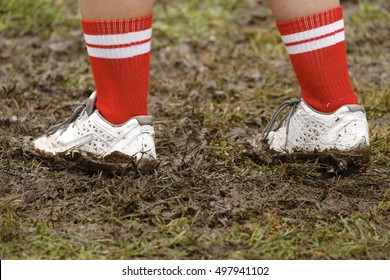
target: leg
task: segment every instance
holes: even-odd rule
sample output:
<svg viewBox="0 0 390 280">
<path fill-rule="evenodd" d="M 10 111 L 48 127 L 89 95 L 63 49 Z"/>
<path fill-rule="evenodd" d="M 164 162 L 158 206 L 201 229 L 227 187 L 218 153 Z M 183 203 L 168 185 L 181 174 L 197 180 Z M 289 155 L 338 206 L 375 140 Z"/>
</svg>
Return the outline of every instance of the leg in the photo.
<svg viewBox="0 0 390 280">
<path fill-rule="evenodd" d="M 268 0 L 268 4 L 277 22 L 280 22 L 295 19 L 325 11 L 335 8 L 340 5 L 340 0 L 330 0 L 324 1 L 314 0 Z"/>
<path fill-rule="evenodd" d="M 302 100 L 283 104 L 293 106 L 293 110 L 280 129 L 272 130 L 273 122 L 266 128 L 263 134 L 263 141 L 270 150 L 279 155 L 301 155 L 305 157 L 311 156 L 316 157 L 321 156 L 338 155 L 337 162 L 338 166 L 358 165 L 366 163 L 369 158 L 369 141 L 367 121 L 363 107 L 357 104 L 357 98 L 350 81 L 347 66 L 343 16 L 339 0 L 316 1 L 302 0 L 268 0 L 271 9 L 277 21 L 277 25 L 289 56 L 301 89 Z"/>
<path fill-rule="evenodd" d="M 152 117 L 147 116 L 147 105 L 150 59 L 150 53 L 153 0 L 79 0 L 80 10 L 83 18 L 82 25 L 95 83 L 96 90 L 84 105 L 83 105 L 66 121 L 49 129 L 46 135 L 34 141 L 33 148 L 45 157 L 64 158 L 71 161 L 75 161 L 85 168 L 104 169 L 111 171 L 122 171 L 135 168 L 144 173 L 154 170 L 157 164 L 154 142 L 154 132 L 152 124 Z"/>
<path fill-rule="evenodd" d="M 152 13 L 153 4 L 153 0 L 97 0 L 93 1 L 89 0 L 79 0 L 79 5 L 82 18 L 86 20 L 116 20 L 137 18 L 147 16 Z"/>
</svg>

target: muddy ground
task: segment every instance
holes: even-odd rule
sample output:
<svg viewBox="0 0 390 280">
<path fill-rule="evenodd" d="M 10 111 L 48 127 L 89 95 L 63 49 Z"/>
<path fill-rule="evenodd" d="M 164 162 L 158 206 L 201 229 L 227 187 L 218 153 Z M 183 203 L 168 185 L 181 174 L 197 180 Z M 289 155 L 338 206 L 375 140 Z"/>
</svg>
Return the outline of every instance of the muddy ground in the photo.
<svg viewBox="0 0 390 280">
<path fill-rule="evenodd" d="M 366 107 L 370 123 L 372 147 L 371 164 L 366 170 L 343 176 L 314 162 L 284 163 L 257 165 L 248 155 L 248 146 L 264 128 L 272 113 L 283 100 L 297 96 L 299 92 L 293 72 L 269 12 L 262 1 L 206 1 L 202 4 L 166 0 L 156 4 L 149 104 L 150 113 L 155 117 L 156 141 L 160 167 L 154 174 L 147 176 L 117 176 L 100 173 L 92 173 L 51 165 L 29 155 L 23 146 L 23 140 L 41 135 L 47 128 L 68 116 L 94 89 L 81 31 L 77 24 L 53 30 L 45 37 L 37 29 L 25 32 L 9 29 L 0 33 L 0 258 L 97 259 L 155 258 L 174 259 L 265 258 L 288 259 L 388 259 L 390 255 L 390 168 L 389 160 L 390 94 L 390 7 L 387 0 L 365 2 L 345 1 L 349 63 L 351 77 L 359 99 Z M 76 15 L 76 4 L 64 9 Z"/>
</svg>

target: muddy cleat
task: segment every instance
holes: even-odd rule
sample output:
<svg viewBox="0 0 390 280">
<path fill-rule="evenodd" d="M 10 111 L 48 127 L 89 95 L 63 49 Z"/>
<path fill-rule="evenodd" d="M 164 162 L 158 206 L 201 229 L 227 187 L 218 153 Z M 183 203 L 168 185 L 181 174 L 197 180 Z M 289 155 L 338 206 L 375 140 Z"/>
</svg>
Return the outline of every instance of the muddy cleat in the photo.
<svg viewBox="0 0 390 280">
<path fill-rule="evenodd" d="M 142 173 L 149 173 L 157 168 L 156 154 L 154 140 L 153 118 L 150 116 L 142 116 L 134 117 L 124 124 L 120 125 L 113 125 L 106 121 L 94 107 L 96 95 L 94 92 L 89 99 L 78 108 L 76 110 L 69 119 L 62 123 L 52 127 L 48 130 L 47 134 L 37 139 L 32 143 L 33 149 L 40 155 L 47 158 L 62 159 L 73 162 L 78 166 L 85 169 L 99 170 L 100 169 L 112 172 L 123 172 L 129 170 L 136 170 Z"/>
<path fill-rule="evenodd" d="M 335 164 L 341 170 L 346 170 L 350 167 L 361 167 L 368 164 L 370 156 L 370 149 L 368 127 L 365 111 L 361 105 L 344 105 L 334 112 L 329 114 L 319 112 L 309 106 L 302 100 L 290 100 L 283 103 L 275 113 L 263 133 L 262 138 L 263 145 L 267 153 L 274 158 L 286 158 L 319 159 L 329 163 Z M 279 124 L 275 127 L 276 120 L 286 107 L 291 107 L 290 112 L 282 118 Z"/>
</svg>

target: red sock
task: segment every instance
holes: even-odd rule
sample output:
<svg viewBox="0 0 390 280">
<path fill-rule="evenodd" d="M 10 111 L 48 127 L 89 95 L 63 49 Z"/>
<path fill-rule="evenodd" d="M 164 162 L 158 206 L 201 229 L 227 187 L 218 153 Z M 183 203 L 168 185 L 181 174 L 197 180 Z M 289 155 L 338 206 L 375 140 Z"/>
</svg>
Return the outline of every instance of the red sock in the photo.
<svg viewBox="0 0 390 280">
<path fill-rule="evenodd" d="M 290 56 L 291 61 L 300 86 L 302 94 L 302 98 L 310 105 L 321 112 L 331 112 L 346 104 L 357 104 L 357 99 L 351 84 L 347 67 L 343 16 L 341 5 L 335 8 L 327 11 L 293 20 L 277 23 L 278 28 L 282 36 L 282 39 Z"/>
<path fill-rule="evenodd" d="M 134 116 L 143 115 L 147 115 L 147 105 L 150 59 L 151 30 L 152 26 L 152 15 L 145 17 L 127 20 L 109 20 L 105 21 L 91 20 L 82 20 L 82 24 L 90 61 L 95 83 L 97 96 L 96 103 L 96 107 L 105 119 L 114 124 L 122 124 Z"/>
</svg>

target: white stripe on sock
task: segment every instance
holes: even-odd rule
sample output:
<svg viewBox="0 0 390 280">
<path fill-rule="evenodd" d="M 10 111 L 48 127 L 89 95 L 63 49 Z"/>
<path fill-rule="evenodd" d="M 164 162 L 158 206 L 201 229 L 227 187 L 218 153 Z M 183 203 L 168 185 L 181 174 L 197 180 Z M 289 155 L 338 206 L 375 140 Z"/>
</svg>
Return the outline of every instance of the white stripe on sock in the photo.
<svg viewBox="0 0 390 280">
<path fill-rule="evenodd" d="M 284 44 L 287 44 L 302 41 L 311 39 L 329 34 L 338 30 L 340 30 L 344 28 L 344 20 L 342 19 L 340 20 L 335 22 L 331 24 L 320 27 L 305 31 L 296 33 L 294 34 L 286 35 L 282 36 L 282 40 Z"/>
<path fill-rule="evenodd" d="M 151 39 L 152 34 L 152 30 L 151 28 L 146 30 L 122 34 L 100 35 L 92 35 L 84 34 L 85 40 L 87 44 L 105 46 L 112 46 L 117 45 L 130 44 L 147 40 Z"/>
<path fill-rule="evenodd" d="M 316 40 L 300 44 L 290 46 L 286 46 L 286 47 L 288 54 L 298 54 L 312 51 L 328 47 L 336 44 L 345 40 L 345 35 L 344 31 L 341 31 L 333 35 Z"/>
<path fill-rule="evenodd" d="M 129 58 L 141 55 L 150 52 L 151 46 L 151 42 L 148 42 L 143 44 L 135 45 L 129 47 L 115 48 L 101 48 L 87 47 L 88 52 L 89 56 L 93 57 L 109 59 L 120 59 Z"/>
</svg>

